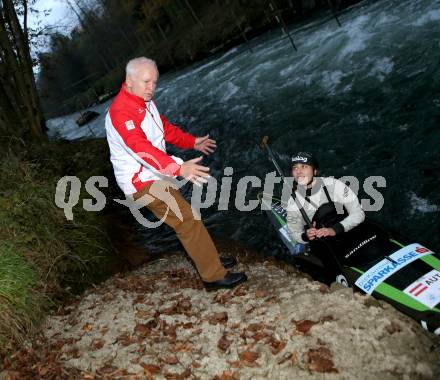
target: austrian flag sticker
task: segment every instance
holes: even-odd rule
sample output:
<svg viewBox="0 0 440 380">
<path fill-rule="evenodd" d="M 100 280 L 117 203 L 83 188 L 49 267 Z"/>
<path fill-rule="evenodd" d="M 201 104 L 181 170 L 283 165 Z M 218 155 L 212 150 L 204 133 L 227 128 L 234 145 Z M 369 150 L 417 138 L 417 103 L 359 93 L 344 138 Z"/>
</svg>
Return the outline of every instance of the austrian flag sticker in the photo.
<svg viewBox="0 0 440 380">
<path fill-rule="evenodd" d="M 131 130 L 135 128 L 134 122 L 131 120 L 126 121 L 125 123 L 127 130 Z"/>
<path fill-rule="evenodd" d="M 423 276 L 418 279 L 408 286 L 404 291 L 408 295 L 431 309 L 440 303 L 440 272 L 434 269 L 427 273 Z"/>
</svg>

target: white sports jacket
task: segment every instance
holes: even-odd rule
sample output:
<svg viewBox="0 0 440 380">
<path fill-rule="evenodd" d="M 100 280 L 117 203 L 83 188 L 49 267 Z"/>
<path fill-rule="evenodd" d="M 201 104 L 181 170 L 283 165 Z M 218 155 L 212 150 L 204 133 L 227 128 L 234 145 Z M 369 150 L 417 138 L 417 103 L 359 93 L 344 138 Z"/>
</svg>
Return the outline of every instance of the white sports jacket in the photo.
<svg viewBox="0 0 440 380">
<path fill-rule="evenodd" d="M 329 193 L 331 200 L 336 203 L 342 204 L 348 212 L 348 216 L 333 227 L 337 233 L 345 232 L 350 230 L 365 220 L 365 214 L 362 209 L 357 196 L 351 189 L 340 180 L 330 177 L 315 177 L 316 181 L 309 197 L 310 202 L 306 201 L 304 196 L 297 191 L 296 196 L 311 221 L 317 209 L 323 204 L 329 202 L 321 183 L 324 183 Z M 287 224 L 288 230 L 294 240 L 301 243 L 305 243 L 302 236 L 306 224 L 300 212 L 298 207 L 293 198 L 289 198 L 287 206 Z M 343 212 L 343 210 L 339 210 L 336 206 L 337 212 Z"/>
<path fill-rule="evenodd" d="M 179 157 L 169 156 L 166 152 L 166 143 L 170 143 L 180 148 L 187 149 L 194 149 L 195 137 L 183 131 L 169 122 L 164 116 L 160 115 L 153 101 L 146 102 L 141 98 L 126 91 L 124 82 L 119 93 L 111 105 L 106 117 L 105 124 L 107 139 L 110 150 L 111 160 L 118 185 L 125 194 L 132 194 L 139 191 L 148 184 L 165 176 L 177 176 L 180 171 L 180 166 L 183 162 Z"/>
</svg>

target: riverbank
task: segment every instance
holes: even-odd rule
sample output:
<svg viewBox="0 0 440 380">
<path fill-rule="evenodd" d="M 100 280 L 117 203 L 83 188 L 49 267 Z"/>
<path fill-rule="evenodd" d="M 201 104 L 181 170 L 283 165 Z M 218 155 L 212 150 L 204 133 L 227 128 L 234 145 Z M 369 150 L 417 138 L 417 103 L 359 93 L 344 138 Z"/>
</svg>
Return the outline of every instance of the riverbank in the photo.
<svg viewBox="0 0 440 380">
<path fill-rule="evenodd" d="M 105 176 L 110 179 L 109 187 L 102 190 L 108 198 L 116 189 L 111 180 L 112 176 L 111 166 L 108 159 L 108 148 L 105 140 L 86 140 L 88 141 L 45 143 L 32 146 L 19 141 L 20 147 L 4 146 L 2 163 L 0 169 L 2 180 L 0 184 L 0 287 L 0 354 L 7 354 L 37 330 L 40 322 L 49 310 L 55 309 L 66 300 L 135 262 L 147 257 L 146 252 L 131 250 L 133 258 L 124 257 L 122 247 L 135 246 L 134 237 L 129 233 L 120 234 L 120 230 L 126 229 L 123 212 L 110 204 L 101 212 L 86 212 L 82 206 L 83 199 L 93 198 L 85 191 L 85 181 L 93 175 Z M 55 195 L 58 181 L 65 176 L 76 176 L 82 185 L 77 205 L 73 209 L 73 220 L 67 220 L 63 210 L 55 205 Z M 112 236 L 126 236 L 125 240 L 113 241 Z"/>
<path fill-rule="evenodd" d="M 312 280 L 292 267 L 274 260 L 267 261 L 243 247 L 220 244 L 221 253 L 237 257 L 239 270 L 246 270 L 250 281 L 235 289 L 206 293 L 194 268 L 181 252 L 170 253 L 135 270 L 119 274 L 92 288 L 48 317 L 39 337 L 5 362 L 5 369 L 1 375 L 14 379 L 53 378 L 57 376 L 80 379 L 277 379 L 370 379 L 377 376 L 383 379 L 431 379 L 440 376 L 440 343 L 436 336 L 425 331 L 414 321 L 400 313 L 386 303 L 339 286 L 329 287 Z"/>
<path fill-rule="evenodd" d="M 179 379 L 200 378 L 219 379 L 308 378 L 368 379 L 374 376 L 389 379 L 430 379 L 440 376 L 440 343 L 436 336 L 423 330 L 419 324 L 386 303 L 339 286 L 327 287 L 283 262 L 265 258 L 232 240 L 216 240 L 221 254 L 237 257 L 239 264 L 237 269 L 246 271 L 250 281 L 236 289 L 207 293 L 190 261 L 179 251 L 153 256 L 138 245 L 126 214 L 109 203 L 101 212 L 85 212 L 81 206 L 84 199 L 90 198 L 84 187 L 85 181 L 92 176 L 102 175 L 110 179 L 108 188 L 100 188 L 108 200 L 117 194 L 108 158 L 108 150 L 105 139 L 44 144 L 39 147 L 24 147 L 21 155 L 11 153 L 1 166 L 3 180 L 0 191 L 2 233 L 0 276 L 2 287 L 0 306 L 2 314 L 0 379 L 68 378 L 73 379 Z M 76 176 L 83 185 L 77 205 L 73 207 L 73 221 L 67 220 L 62 209 L 55 206 L 54 199 L 57 182 L 65 175 Z"/>
</svg>

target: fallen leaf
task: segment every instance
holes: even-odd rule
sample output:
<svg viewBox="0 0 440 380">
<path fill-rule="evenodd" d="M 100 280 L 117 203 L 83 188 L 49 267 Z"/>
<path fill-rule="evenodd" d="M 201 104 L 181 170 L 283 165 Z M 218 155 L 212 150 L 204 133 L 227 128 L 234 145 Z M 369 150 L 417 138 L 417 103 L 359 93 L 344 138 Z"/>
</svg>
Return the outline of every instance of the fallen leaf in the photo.
<svg viewBox="0 0 440 380">
<path fill-rule="evenodd" d="M 332 321 L 334 320 L 334 316 L 330 315 L 325 315 L 327 316 L 324 316 L 320 318 L 320 322 L 323 323 L 328 321 Z"/>
<path fill-rule="evenodd" d="M 217 347 L 224 351 L 226 351 L 228 349 L 232 342 L 227 339 L 226 335 L 223 335 L 218 342 Z"/>
<path fill-rule="evenodd" d="M 58 351 L 62 349 L 62 348 L 67 342 L 64 340 L 59 340 L 55 342 L 53 346 L 58 350 Z"/>
<path fill-rule="evenodd" d="M 184 380 L 191 376 L 191 371 L 190 369 L 186 369 L 185 371 L 179 374 L 175 373 L 168 373 L 164 374 L 165 378 L 168 380 Z"/>
<path fill-rule="evenodd" d="M 95 380 L 96 378 L 95 374 L 91 373 L 87 373 L 89 372 L 85 373 L 82 373 L 81 375 L 81 379 L 86 380 Z"/>
<path fill-rule="evenodd" d="M 385 327 L 386 331 L 390 334 L 394 334 L 394 333 L 402 331 L 401 327 L 397 322 L 393 321 L 390 324 Z"/>
<path fill-rule="evenodd" d="M 239 368 L 240 366 L 240 362 L 238 361 L 228 361 L 228 365 L 229 364 L 231 368 Z"/>
<path fill-rule="evenodd" d="M 144 319 L 148 319 L 152 317 L 152 314 L 150 310 L 138 310 L 135 315 L 137 317 L 135 318 Z"/>
<path fill-rule="evenodd" d="M 178 303 L 176 302 L 170 306 L 161 310 L 161 313 L 167 315 L 171 315 L 178 314 Z"/>
<path fill-rule="evenodd" d="M 175 325 L 167 325 L 162 331 L 165 336 L 171 337 L 175 339 L 176 337 L 176 332 L 177 326 Z"/>
<path fill-rule="evenodd" d="M 74 347 L 76 348 L 72 348 L 71 350 L 67 351 L 67 354 L 73 357 L 73 358 L 77 358 L 81 357 L 81 354 L 78 348 Z"/>
<path fill-rule="evenodd" d="M 152 374 L 157 374 L 161 372 L 161 370 L 162 370 L 160 366 L 151 364 L 147 364 L 142 362 L 138 364 L 141 366 Z"/>
<path fill-rule="evenodd" d="M 297 356 L 296 352 L 292 352 L 292 355 L 290 359 L 290 362 L 292 366 L 295 366 L 297 361 Z"/>
<path fill-rule="evenodd" d="M 104 341 L 101 339 L 94 339 L 91 344 L 94 349 L 96 350 L 101 349 L 104 345 Z"/>
<path fill-rule="evenodd" d="M 260 353 L 252 351 L 246 351 L 239 353 L 239 357 L 242 361 L 246 362 L 251 363 L 255 362 L 260 356 Z"/>
<path fill-rule="evenodd" d="M 319 288 L 319 291 L 324 294 L 330 293 L 330 289 L 327 285 L 323 284 L 321 284 Z"/>
<path fill-rule="evenodd" d="M 224 293 L 218 293 L 214 298 L 214 302 L 216 302 L 224 305 L 228 303 L 232 298 L 233 296 L 231 291 L 228 291 Z"/>
<path fill-rule="evenodd" d="M 334 364 L 332 360 L 332 355 L 329 349 L 322 346 L 316 349 L 309 349 L 307 353 L 307 360 L 309 364 L 308 366 L 311 371 L 322 373 L 337 373 L 339 372 L 335 367 L 334 369 Z"/>
<path fill-rule="evenodd" d="M 268 294 L 268 292 L 264 290 L 258 290 L 255 292 L 255 296 L 258 298 L 263 298 L 267 296 Z"/>
<path fill-rule="evenodd" d="M 174 365 L 178 363 L 178 360 L 176 356 L 175 355 L 171 355 L 161 359 L 161 361 L 162 361 L 167 364 Z"/>
<path fill-rule="evenodd" d="M 235 296 L 243 296 L 247 294 L 247 288 L 244 286 L 239 286 L 231 293 Z"/>
<path fill-rule="evenodd" d="M 246 326 L 246 330 L 252 331 L 254 332 L 261 331 L 266 327 L 265 324 L 261 323 L 252 323 L 254 324 L 250 324 L 247 328 Z"/>
<path fill-rule="evenodd" d="M 216 313 L 208 317 L 208 320 L 211 325 L 215 325 L 220 323 L 223 324 L 227 322 L 228 320 L 228 316 L 227 312 L 218 312 L 220 313 Z"/>
<path fill-rule="evenodd" d="M 187 311 L 191 310 L 192 306 L 191 302 L 189 298 L 182 299 L 184 300 L 179 301 L 178 305 L 179 309 L 183 311 Z"/>
<path fill-rule="evenodd" d="M 295 352 L 290 352 L 292 353 L 287 353 L 278 361 L 278 365 L 284 364 L 285 362 L 290 361 L 292 366 L 294 366 L 296 363 L 296 358 L 297 356 Z"/>
<path fill-rule="evenodd" d="M 188 342 L 179 343 L 172 347 L 172 352 L 191 352 L 193 349 L 193 345 L 192 343 L 187 341 Z"/>
<path fill-rule="evenodd" d="M 147 324 L 136 324 L 135 329 L 134 327 L 134 332 L 138 334 L 138 335 L 145 336 L 149 335 L 149 334 L 151 330 L 150 326 Z"/>
<path fill-rule="evenodd" d="M 106 365 L 97 370 L 97 373 L 100 375 L 105 375 L 110 376 L 115 374 L 115 373 L 120 369 L 112 365 Z"/>
<path fill-rule="evenodd" d="M 219 378 L 219 380 L 232 380 L 233 378 L 233 372 L 228 370 L 225 370 Z"/>
<path fill-rule="evenodd" d="M 138 338 L 127 332 L 124 333 L 117 337 L 116 341 L 125 347 L 138 342 Z"/>
<path fill-rule="evenodd" d="M 269 336 L 266 332 L 262 331 L 257 331 L 253 336 L 252 334 L 252 338 L 256 341 L 258 342 L 259 341 Z"/>
<path fill-rule="evenodd" d="M 276 355 L 282 351 L 285 347 L 287 343 L 286 341 L 281 341 L 274 339 L 271 343 L 271 350 L 273 355 Z"/>
<path fill-rule="evenodd" d="M 245 312 L 247 314 L 249 314 L 253 312 L 256 308 L 255 306 L 252 306 L 248 308 Z"/>
<path fill-rule="evenodd" d="M 305 334 L 306 333 L 311 329 L 313 325 L 317 324 L 318 323 L 310 320 L 302 320 L 300 321 L 294 321 L 297 331 L 298 331 Z"/>
<path fill-rule="evenodd" d="M 145 295 L 141 294 L 142 295 L 138 295 L 133 301 L 133 305 L 139 304 L 141 303 L 143 304 L 145 300 Z"/>
<path fill-rule="evenodd" d="M 203 331 L 203 329 L 201 328 L 197 329 L 196 329 L 191 332 L 192 337 L 193 336 L 196 335 L 200 335 Z"/>
<path fill-rule="evenodd" d="M 48 371 L 49 371 L 49 367 L 47 366 L 38 366 L 38 369 L 37 369 L 39 376 L 45 377 L 43 376 L 47 375 Z"/>
<path fill-rule="evenodd" d="M 88 323 L 89 324 L 85 324 L 82 329 L 85 331 L 90 332 L 92 330 L 93 326 L 92 324 Z"/>
</svg>

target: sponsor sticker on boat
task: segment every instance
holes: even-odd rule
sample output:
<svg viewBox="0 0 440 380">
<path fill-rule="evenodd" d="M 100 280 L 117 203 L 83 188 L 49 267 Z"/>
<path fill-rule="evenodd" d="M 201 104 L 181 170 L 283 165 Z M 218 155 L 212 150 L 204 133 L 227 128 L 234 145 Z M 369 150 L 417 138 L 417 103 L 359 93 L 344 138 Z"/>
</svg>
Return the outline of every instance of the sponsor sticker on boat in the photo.
<svg viewBox="0 0 440 380">
<path fill-rule="evenodd" d="M 423 276 L 404 289 L 404 293 L 415 299 L 430 308 L 435 307 L 440 301 L 440 272 L 434 269 Z"/>
<path fill-rule="evenodd" d="M 415 243 L 404 247 L 385 258 L 371 268 L 360 277 L 358 279 L 355 283 L 359 288 L 368 294 L 372 294 L 375 288 L 392 275 L 402 268 L 414 261 L 424 256 L 432 254 L 434 252 L 419 244 Z"/>
<path fill-rule="evenodd" d="M 295 243 L 292 239 L 288 231 L 287 225 L 283 225 L 279 230 L 280 234 L 284 237 L 289 241 L 293 243 Z"/>
</svg>

